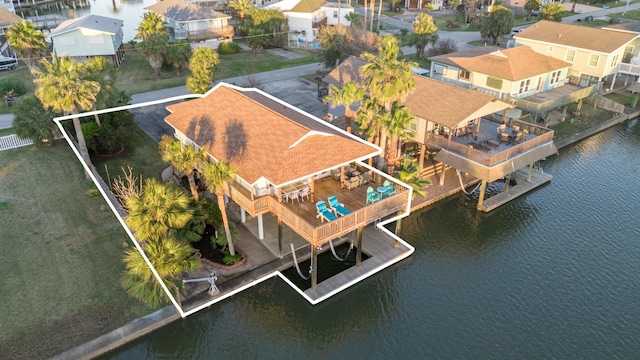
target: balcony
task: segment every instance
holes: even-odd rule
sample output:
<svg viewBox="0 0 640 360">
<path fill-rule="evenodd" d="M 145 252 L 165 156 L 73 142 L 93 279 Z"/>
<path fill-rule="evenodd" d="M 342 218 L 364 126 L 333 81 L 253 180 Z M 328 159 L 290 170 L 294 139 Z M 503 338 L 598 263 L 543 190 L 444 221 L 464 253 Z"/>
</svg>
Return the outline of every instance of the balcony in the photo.
<svg viewBox="0 0 640 360">
<path fill-rule="evenodd" d="M 636 76 L 640 76 L 640 65 L 636 65 L 627 63 L 621 63 L 618 72 L 623 74 L 627 74 Z"/>
<path fill-rule="evenodd" d="M 524 99 L 519 99 L 514 97 L 509 99 L 515 103 L 517 107 L 526 111 L 536 114 L 547 112 L 560 107 L 590 96 L 599 92 L 601 88 L 602 84 L 595 84 L 584 87 L 570 84 L 566 84 L 551 90 L 537 93 Z"/>
<path fill-rule="evenodd" d="M 314 186 L 314 196 L 316 202 L 322 200 L 326 201 L 329 196 L 335 195 L 351 213 L 330 222 L 323 222 L 318 218 L 315 203 L 306 199 L 301 201 L 282 203 L 274 196 L 269 195 L 251 199 L 250 191 L 236 183 L 231 185 L 231 199 L 253 216 L 270 212 L 276 215 L 280 220 L 310 243 L 316 245 L 320 245 L 332 239 L 345 235 L 358 228 L 390 215 L 395 214 L 407 206 L 409 192 L 404 188 L 398 186 L 396 195 L 390 196 L 371 205 L 366 205 L 366 190 L 370 186 L 375 189 L 377 185 L 371 181 L 351 190 L 341 190 L 340 182 L 328 177 L 315 181 Z"/>
<path fill-rule="evenodd" d="M 200 30 L 190 31 L 174 29 L 174 35 L 176 39 L 187 39 L 191 41 L 198 41 L 210 39 L 221 38 L 230 38 L 234 35 L 234 30 L 233 26 L 228 25 L 220 28 L 211 28 L 204 30 Z"/>
<path fill-rule="evenodd" d="M 314 19 L 314 21 L 312 23 L 312 28 L 315 29 L 319 29 L 325 27 L 327 24 L 327 17 L 325 17 L 321 19 Z"/>
</svg>

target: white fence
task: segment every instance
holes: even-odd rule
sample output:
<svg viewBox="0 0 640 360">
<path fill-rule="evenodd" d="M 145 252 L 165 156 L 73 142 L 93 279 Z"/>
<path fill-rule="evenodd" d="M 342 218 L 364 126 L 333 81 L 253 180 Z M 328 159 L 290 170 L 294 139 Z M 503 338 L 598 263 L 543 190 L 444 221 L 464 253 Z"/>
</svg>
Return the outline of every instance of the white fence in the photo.
<svg viewBox="0 0 640 360">
<path fill-rule="evenodd" d="M 12 149 L 33 144 L 33 141 L 30 139 L 23 139 L 14 134 L 6 136 L 0 137 L 0 151 Z"/>
</svg>

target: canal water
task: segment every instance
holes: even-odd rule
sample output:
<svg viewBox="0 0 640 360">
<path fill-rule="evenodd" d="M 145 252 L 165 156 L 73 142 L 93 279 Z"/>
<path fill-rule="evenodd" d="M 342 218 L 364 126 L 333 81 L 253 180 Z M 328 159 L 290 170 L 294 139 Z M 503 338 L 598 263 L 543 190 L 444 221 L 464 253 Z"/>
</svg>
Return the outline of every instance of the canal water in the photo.
<svg viewBox="0 0 640 360">
<path fill-rule="evenodd" d="M 169 325 L 102 357 L 106 359 L 296 359 L 300 358 L 411 359 L 421 358 L 490 359 L 640 359 L 640 123 L 633 121 L 613 128 L 563 150 L 544 162 L 543 169 L 554 176 L 551 183 L 488 214 L 476 211 L 476 198 L 460 194 L 404 219 L 401 236 L 417 248 L 413 256 L 316 306 L 310 305 L 279 279 L 272 279 L 198 313 Z"/>
</svg>

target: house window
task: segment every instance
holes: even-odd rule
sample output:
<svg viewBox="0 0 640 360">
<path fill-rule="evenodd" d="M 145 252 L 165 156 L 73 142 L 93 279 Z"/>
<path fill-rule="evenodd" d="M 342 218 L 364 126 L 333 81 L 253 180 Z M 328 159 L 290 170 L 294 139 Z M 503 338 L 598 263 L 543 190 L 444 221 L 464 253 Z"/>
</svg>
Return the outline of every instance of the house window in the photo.
<svg viewBox="0 0 640 360">
<path fill-rule="evenodd" d="M 598 65 L 599 59 L 599 55 L 595 54 L 591 54 L 589 58 L 589 60 L 588 65 L 591 67 L 597 67 Z"/>
<path fill-rule="evenodd" d="M 561 71 L 556 71 L 551 74 L 550 84 L 558 83 L 560 81 L 560 77 Z"/>
<path fill-rule="evenodd" d="M 566 53 L 565 60 L 566 61 L 572 63 L 574 63 L 573 62 L 575 58 L 576 51 L 574 50 L 568 49 Z"/>
<path fill-rule="evenodd" d="M 416 132 L 418 131 L 418 120 L 419 119 L 415 118 L 409 122 L 409 126 L 408 127 L 411 131 Z"/>
<path fill-rule="evenodd" d="M 553 50 L 553 46 L 548 46 L 547 51 L 549 52 L 553 52 L 554 48 Z"/>
<path fill-rule="evenodd" d="M 435 74 L 446 75 L 446 73 L 447 67 L 439 64 L 435 64 L 434 63 L 433 68 Z"/>
<path fill-rule="evenodd" d="M 623 58 L 623 62 L 628 63 L 629 63 L 632 57 L 633 57 L 634 47 L 633 45 L 627 45 L 625 48 Z"/>
<path fill-rule="evenodd" d="M 530 83 L 530 79 L 522 81 L 521 80 L 519 90 L 519 94 L 522 94 L 528 92 Z"/>
<path fill-rule="evenodd" d="M 334 20 L 336 18 L 338 18 L 338 11 L 333 11 L 333 16 Z"/>
<path fill-rule="evenodd" d="M 88 43 L 91 44 L 104 44 L 104 38 L 101 36 L 89 36 L 88 39 Z"/>
<path fill-rule="evenodd" d="M 611 67 L 615 67 L 618 63 L 619 55 L 614 55 L 614 56 L 611 63 Z"/>
<path fill-rule="evenodd" d="M 486 85 L 492 88 L 499 89 L 503 88 L 502 87 L 503 80 L 498 78 L 492 77 L 487 77 Z"/>
<path fill-rule="evenodd" d="M 466 70 L 460 70 L 459 73 L 459 77 L 460 79 L 469 80 L 470 78 L 470 72 Z"/>
<path fill-rule="evenodd" d="M 61 37 L 60 39 L 59 37 L 58 43 L 65 46 L 76 45 L 76 43 L 75 38 L 69 37 Z"/>
</svg>

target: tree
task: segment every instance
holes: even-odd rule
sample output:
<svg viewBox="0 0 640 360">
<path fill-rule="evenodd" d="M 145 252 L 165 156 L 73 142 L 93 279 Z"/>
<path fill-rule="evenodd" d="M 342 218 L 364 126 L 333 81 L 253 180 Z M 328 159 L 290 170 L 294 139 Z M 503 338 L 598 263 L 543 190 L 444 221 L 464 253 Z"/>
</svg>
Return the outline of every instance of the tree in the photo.
<svg viewBox="0 0 640 360">
<path fill-rule="evenodd" d="M 318 39 L 322 48 L 322 57 L 324 60 L 324 64 L 326 68 L 332 68 L 343 61 L 351 55 L 351 50 L 350 45 L 352 41 L 350 34 L 345 26 L 341 25 L 334 26 L 328 26 L 321 29 Z"/>
<path fill-rule="evenodd" d="M 347 132 L 351 132 L 351 121 L 354 116 L 351 106 L 358 103 L 362 102 L 366 94 L 364 89 L 359 88 L 357 84 L 348 81 L 341 89 L 331 83 L 329 90 L 329 94 L 323 99 L 324 104 L 331 102 L 331 106 L 345 106 L 345 129 Z"/>
<path fill-rule="evenodd" d="M 190 245 L 171 237 L 163 237 L 155 235 L 149 239 L 142 249 L 167 288 L 183 290 L 182 284 L 178 279 L 183 272 L 196 270 L 200 267 L 201 263 L 194 255 Z M 150 307 L 155 308 L 168 303 L 168 298 L 164 297 L 165 293 L 137 248 L 130 248 L 125 251 L 124 261 L 126 269 L 123 273 L 121 278 L 122 284 L 129 295 L 143 302 Z"/>
<path fill-rule="evenodd" d="M 434 44 L 437 42 L 438 38 L 437 32 L 438 28 L 435 24 L 432 17 L 426 13 L 420 13 L 416 18 L 412 25 L 413 33 L 411 36 L 410 43 L 416 46 L 416 54 L 419 58 L 423 58 L 425 47 L 430 43 Z"/>
<path fill-rule="evenodd" d="M 398 59 L 400 52 L 399 44 L 396 38 L 389 35 L 382 38 L 381 45 L 377 47 L 378 55 L 376 55 L 366 52 L 361 55 L 367 62 L 360 69 L 361 74 L 365 80 L 365 87 L 368 89 L 370 97 L 376 99 L 382 106 L 383 112 L 390 113 L 393 102 L 397 101 L 402 102 L 413 90 L 415 86 L 415 81 L 412 76 L 411 67 L 418 67 L 417 63 Z M 384 156 L 384 152 L 386 148 L 386 130 L 384 127 L 380 134 L 380 146 L 382 150 L 381 156 Z"/>
<path fill-rule="evenodd" d="M 344 16 L 345 20 L 349 21 L 351 25 L 349 26 L 353 26 L 361 28 L 363 27 L 363 23 L 362 18 L 360 15 L 355 12 L 349 12 Z"/>
<path fill-rule="evenodd" d="M 248 45 L 252 48 L 252 54 L 257 54 L 262 52 L 264 48 L 268 43 L 268 41 L 264 34 L 264 30 L 257 28 L 255 29 L 251 29 L 248 35 L 247 40 Z"/>
<path fill-rule="evenodd" d="M 386 154 L 387 156 L 386 162 L 388 167 L 387 171 L 390 175 L 394 173 L 395 159 L 399 157 L 399 152 L 401 148 L 400 143 L 401 139 L 405 139 L 414 135 L 413 133 L 407 130 L 410 123 L 414 118 L 408 111 L 405 106 L 401 106 L 396 100 L 392 105 L 390 112 L 386 113 L 385 126 L 387 130 L 390 141 L 390 145 Z"/>
<path fill-rule="evenodd" d="M 164 60 L 164 56 L 167 50 L 169 39 L 168 31 L 163 23 L 161 16 L 155 13 L 146 13 L 137 28 L 137 33 L 134 38 L 142 40 L 138 46 L 138 47 L 154 71 L 156 78 L 160 79 L 160 70 Z"/>
<path fill-rule="evenodd" d="M 192 55 L 192 49 L 191 45 L 182 39 L 176 39 L 174 42 L 170 43 L 165 56 L 165 60 L 170 64 L 177 69 L 177 75 L 179 76 L 182 74 L 184 66 L 188 64 Z"/>
<path fill-rule="evenodd" d="M 214 76 L 214 70 L 219 62 L 219 56 L 217 52 L 210 48 L 204 46 L 202 47 L 198 47 L 193 53 L 189 62 L 189 68 L 192 74 L 191 76 L 187 78 L 186 84 L 188 89 L 192 93 L 202 94 L 209 90 Z"/>
<path fill-rule="evenodd" d="M 203 178 L 208 190 L 216 194 L 218 204 L 222 217 L 225 233 L 227 239 L 232 239 L 232 235 L 230 230 L 229 225 L 224 198 L 225 188 L 227 188 L 229 182 L 233 181 L 236 173 L 235 169 L 229 162 L 223 161 L 219 161 L 217 164 L 211 163 L 206 164 L 202 172 Z M 233 257 L 235 254 L 235 249 L 231 240 L 228 244 L 230 253 Z"/>
<path fill-rule="evenodd" d="M 408 158 L 404 158 L 398 175 L 398 179 L 403 182 L 411 186 L 413 189 L 413 193 L 426 198 L 426 192 L 422 189 L 426 186 L 430 184 L 429 180 L 421 176 L 421 172 L 419 168 L 414 161 Z"/>
<path fill-rule="evenodd" d="M 35 144 L 46 144 L 51 145 L 56 136 L 60 135 L 58 126 L 51 120 L 57 115 L 50 110 L 45 109 L 41 102 L 34 96 L 30 96 L 22 99 L 19 104 L 14 110 L 15 118 L 13 122 L 13 126 L 18 137 L 31 139 Z"/>
<path fill-rule="evenodd" d="M 182 192 L 182 190 L 172 185 L 160 183 L 156 179 L 148 178 L 145 181 L 141 194 L 131 193 L 128 197 L 124 199 L 124 206 L 129 215 L 125 218 L 126 225 L 133 230 L 138 241 L 144 242 L 153 237 L 161 237 L 170 235 L 188 224 L 194 216 L 194 210 L 192 206 L 192 201 L 189 196 Z"/>
<path fill-rule="evenodd" d="M 85 65 L 75 62 L 66 56 L 59 58 L 53 53 L 51 63 L 45 59 L 41 59 L 42 70 L 37 69 L 33 70 L 36 85 L 35 94 L 45 108 L 66 114 L 74 114 L 80 111 L 86 111 L 92 109 L 96 100 L 96 96 L 100 91 L 101 87 L 98 81 L 87 80 L 88 76 Z M 83 134 L 79 117 L 73 117 L 73 123 L 80 153 L 87 164 L 91 164 L 85 140 Z"/>
<path fill-rule="evenodd" d="M 250 0 L 229 0 L 228 7 L 232 9 L 240 17 L 242 26 L 246 25 L 245 24 L 245 18 L 247 14 L 249 14 L 254 7 Z"/>
<path fill-rule="evenodd" d="M 159 151 L 163 161 L 169 162 L 174 169 L 180 173 L 183 173 L 187 177 L 192 195 L 197 203 L 199 200 L 199 196 L 195 181 L 195 173 L 196 169 L 200 168 L 206 163 L 208 156 L 206 149 L 202 147 L 198 150 L 192 145 L 182 145 L 181 143 L 164 134 L 159 144 Z"/>
<path fill-rule="evenodd" d="M 527 0 L 524 6 L 524 9 L 527 13 L 527 18 L 531 18 L 532 14 L 533 11 L 537 11 L 541 9 L 541 4 L 540 0 Z"/>
<path fill-rule="evenodd" d="M 492 44 L 496 46 L 498 37 L 504 35 L 509 34 L 514 24 L 514 18 L 512 13 L 510 10 L 503 6 L 498 5 L 493 7 L 493 11 L 488 16 L 484 18 L 481 24 L 480 32 L 483 37 L 490 38 L 492 39 Z"/>
<path fill-rule="evenodd" d="M 561 22 L 562 20 L 562 14 L 565 10 L 562 4 L 555 3 L 551 3 L 546 5 L 542 6 L 541 11 L 541 17 L 546 20 Z"/>
<path fill-rule="evenodd" d="M 44 54 L 48 46 L 45 40 L 45 36 L 43 33 L 36 29 L 34 23 L 24 20 L 21 21 L 10 26 L 6 34 L 10 47 L 14 50 L 25 63 L 31 72 L 35 67 L 39 58 Z"/>
</svg>

